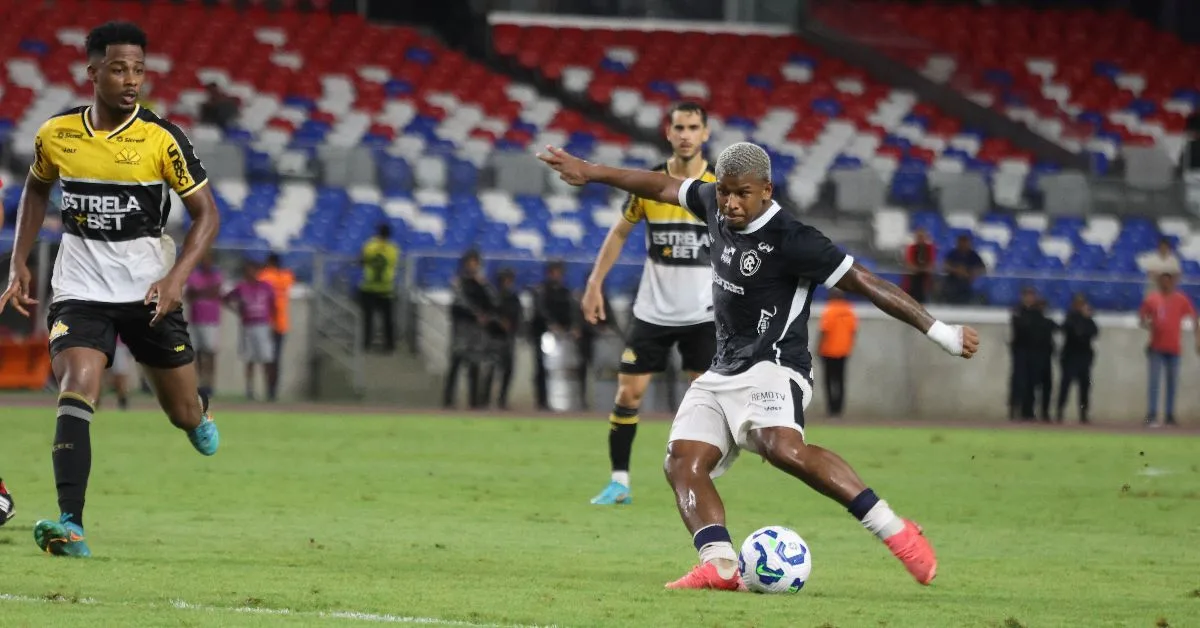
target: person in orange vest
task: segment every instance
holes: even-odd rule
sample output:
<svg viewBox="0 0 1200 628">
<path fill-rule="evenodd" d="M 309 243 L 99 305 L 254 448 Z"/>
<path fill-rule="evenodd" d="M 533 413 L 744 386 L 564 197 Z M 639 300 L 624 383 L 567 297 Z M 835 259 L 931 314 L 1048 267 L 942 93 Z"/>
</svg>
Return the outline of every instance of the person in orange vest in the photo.
<svg viewBox="0 0 1200 628">
<path fill-rule="evenodd" d="M 275 295 L 275 307 L 271 323 L 274 337 L 273 354 L 273 362 L 267 367 L 268 397 L 270 401 L 277 401 L 277 395 L 283 343 L 290 326 L 289 316 L 290 294 L 295 281 L 295 276 L 290 270 L 282 266 L 279 254 L 272 253 L 267 257 L 264 267 L 259 271 L 258 279 L 270 285 Z"/>
<path fill-rule="evenodd" d="M 845 398 L 845 369 L 848 358 L 852 352 L 858 321 L 852 306 L 841 290 L 831 289 L 826 307 L 820 318 L 820 339 L 818 352 L 823 364 L 828 413 L 832 417 L 841 417 Z"/>
</svg>

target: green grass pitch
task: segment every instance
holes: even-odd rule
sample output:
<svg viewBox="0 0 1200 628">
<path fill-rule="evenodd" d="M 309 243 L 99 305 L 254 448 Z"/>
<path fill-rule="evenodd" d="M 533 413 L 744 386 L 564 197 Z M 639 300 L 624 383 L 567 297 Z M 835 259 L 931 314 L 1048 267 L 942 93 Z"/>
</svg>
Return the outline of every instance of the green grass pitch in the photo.
<svg viewBox="0 0 1200 628">
<path fill-rule="evenodd" d="M 215 458 L 202 458 L 158 413 L 104 411 L 93 424 L 94 465 L 85 522 L 95 559 L 54 559 L 37 551 L 30 531 L 33 520 L 57 514 L 49 452 L 53 430 L 52 401 L 44 409 L 6 408 L 0 413 L 0 471 L 17 498 L 18 517 L 0 531 L 0 626 L 234 626 L 402 624 L 475 626 L 992 627 L 1200 626 L 1200 440 L 1184 436 L 1099 434 L 1078 430 L 980 430 L 810 426 L 810 439 L 841 452 L 897 511 L 922 523 L 940 555 L 939 577 L 929 589 L 918 586 L 883 547 L 838 506 L 747 455 L 720 481 L 735 538 L 769 523 L 795 527 L 811 545 L 815 568 L 806 589 L 796 596 L 664 591 L 662 585 L 688 571 L 696 559 L 660 470 L 667 424 L 644 422 L 637 439 L 633 472 L 635 504 L 605 509 L 587 503 L 607 479 L 606 428 L 603 417 L 593 422 L 335 414 L 218 413 L 223 447 Z"/>
</svg>

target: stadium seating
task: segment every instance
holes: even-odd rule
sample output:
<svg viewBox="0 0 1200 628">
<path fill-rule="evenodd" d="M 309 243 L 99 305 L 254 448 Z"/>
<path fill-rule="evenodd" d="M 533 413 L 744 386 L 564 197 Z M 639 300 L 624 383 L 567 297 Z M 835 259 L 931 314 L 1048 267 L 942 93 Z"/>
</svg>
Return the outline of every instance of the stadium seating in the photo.
<svg viewBox="0 0 1200 628">
<path fill-rule="evenodd" d="M 153 107 L 186 129 L 208 163 L 223 218 L 221 242 L 270 248 L 299 247 L 354 255 L 381 221 L 389 220 L 406 250 L 435 249 L 446 257 L 420 276 L 426 281 L 445 283 L 454 271 L 454 255 L 475 244 L 487 254 L 532 259 L 536 256 L 562 256 L 599 246 L 621 200 L 602 187 L 578 193 L 561 184 L 553 197 L 511 195 L 484 187 L 482 169 L 495 152 L 527 153 L 534 146 L 551 143 L 618 163 L 644 167 L 659 158 L 656 148 L 638 145 L 525 86 L 517 84 L 410 28 L 373 25 L 356 16 L 206 7 L 116 2 L 60 2 L 53 5 L 0 0 L 0 142 L 11 137 L 17 150 L 29 150 L 38 125 L 58 110 L 91 100 L 81 50 L 88 27 L 119 16 L 138 21 L 151 37 L 147 65 Z M 238 126 L 224 130 L 196 123 L 206 84 L 214 81 L 242 102 Z M 279 171 L 304 171 L 327 151 L 346 155 L 353 173 L 347 186 L 325 186 L 279 178 Z M 235 144 L 246 169 L 221 176 L 229 161 L 212 147 L 226 148 Z M 178 23 L 204 23 L 206 27 L 185 38 L 177 37 Z M 13 211 L 20 190 L 10 185 L 4 196 L 6 210 Z M 643 243 L 639 230 L 628 246 L 632 257 Z M 356 149 L 370 151 L 361 162 L 353 162 Z"/>
<path fill-rule="evenodd" d="M 975 100 L 999 110 L 1068 147 L 1088 151 L 1102 170 L 1126 146 L 1160 146 L 1176 163 L 1183 148 L 1185 117 L 1200 105 L 1200 82 L 1194 69 L 1200 61 L 1200 46 L 1185 44 L 1172 34 L 1156 31 L 1148 22 L 1132 19 L 1126 12 L 1098 12 L 1090 10 L 1038 10 L 1016 7 L 871 2 L 859 8 L 877 20 L 890 23 L 937 46 L 934 51 L 909 48 L 906 60 L 930 73 L 956 77 Z"/>
<path fill-rule="evenodd" d="M 783 182 L 790 198 L 803 207 L 816 203 L 820 186 L 834 170 L 870 167 L 888 184 L 891 202 L 907 206 L 928 204 L 931 178 L 939 172 L 1012 172 L 1017 197 L 1024 192 L 1028 174 L 1052 170 L 1000 138 L 987 138 L 906 92 L 873 82 L 862 70 L 826 55 L 797 37 L 562 28 L 497 24 L 492 32 L 496 51 L 603 106 L 647 129 L 658 128 L 669 102 L 685 97 L 705 102 L 712 113 L 714 133 L 712 145 L 715 149 L 746 138 L 770 147 L 775 164 L 777 181 Z M 719 64 L 702 60 L 721 59 Z"/>
<path fill-rule="evenodd" d="M 909 243 L 912 230 L 923 229 L 928 231 L 941 256 L 950 251 L 961 234 L 972 235 L 976 249 L 989 268 L 989 277 L 980 278 L 977 289 L 991 303 L 1008 305 L 1016 302 L 1021 287 L 1027 285 L 1037 288 L 1055 307 L 1065 307 L 1074 293 L 1085 292 L 1096 308 L 1110 310 L 1133 310 L 1140 304 L 1146 285 L 1139 263 L 1141 257 L 1156 247 L 1160 238 L 1165 237 L 1178 247 L 1185 276 L 1200 275 L 1200 234 L 1193 233 L 1187 219 L 1163 218 L 1156 222 L 1141 218 L 1118 219 L 1112 216 L 1068 217 L 1049 218 L 1043 214 L 942 215 L 934 212 L 907 213 L 901 209 L 879 211 L 874 218 L 875 248 L 900 252 Z M 1200 297 L 1200 286 L 1188 285 L 1183 287 L 1194 299 Z"/>
</svg>

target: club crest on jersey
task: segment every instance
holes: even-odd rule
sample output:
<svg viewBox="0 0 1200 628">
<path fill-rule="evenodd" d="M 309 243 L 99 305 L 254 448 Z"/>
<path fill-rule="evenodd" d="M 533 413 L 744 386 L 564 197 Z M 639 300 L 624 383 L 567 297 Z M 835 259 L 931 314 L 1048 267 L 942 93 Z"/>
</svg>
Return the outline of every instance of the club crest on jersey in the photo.
<svg viewBox="0 0 1200 628">
<path fill-rule="evenodd" d="M 60 320 L 55 322 L 50 331 L 49 340 L 53 341 L 68 334 L 69 330 L 68 326 Z"/>
<path fill-rule="evenodd" d="M 759 269 L 761 265 L 761 260 L 756 251 L 752 250 L 744 251 L 739 260 L 739 268 L 742 275 L 749 277 L 756 273 Z"/>
<path fill-rule="evenodd" d="M 732 246 L 725 246 L 720 258 L 723 263 L 727 265 L 733 264 L 732 263 L 733 254 L 736 252 L 736 248 Z"/>
<path fill-rule="evenodd" d="M 137 165 L 142 159 L 141 155 L 135 150 L 128 148 L 124 148 L 118 152 L 115 158 L 116 163 L 126 165 Z"/>
</svg>

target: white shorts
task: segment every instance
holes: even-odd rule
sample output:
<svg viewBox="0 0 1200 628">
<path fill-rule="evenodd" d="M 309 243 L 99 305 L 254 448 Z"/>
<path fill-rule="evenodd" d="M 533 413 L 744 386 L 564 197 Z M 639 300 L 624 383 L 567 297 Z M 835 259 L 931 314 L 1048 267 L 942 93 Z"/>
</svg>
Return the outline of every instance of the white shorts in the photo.
<svg viewBox="0 0 1200 628">
<path fill-rule="evenodd" d="M 682 400 L 671 428 L 669 441 L 688 440 L 708 443 L 720 449 L 723 456 L 711 476 L 715 478 L 724 473 L 736 459 L 741 449 L 757 452 L 747 437 L 752 430 L 773 427 L 788 427 L 804 433 L 804 412 L 812 398 L 812 383 L 797 371 L 769 362 L 760 362 L 745 372 L 730 376 L 708 371 L 692 383 Z"/>
<path fill-rule="evenodd" d="M 136 374 L 136 363 L 130 351 L 126 345 L 122 343 L 118 343 L 114 352 L 110 374 L 118 376 L 131 376 Z"/>
<path fill-rule="evenodd" d="M 244 362 L 266 364 L 274 361 L 274 335 L 270 324 L 257 324 L 253 325 L 243 325 L 239 348 L 239 357 Z"/>
<path fill-rule="evenodd" d="M 220 336 L 219 331 L 219 325 L 209 324 L 191 324 L 189 327 L 194 350 L 199 353 L 214 354 L 218 353 L 219 341 Z"/>
</svg>

